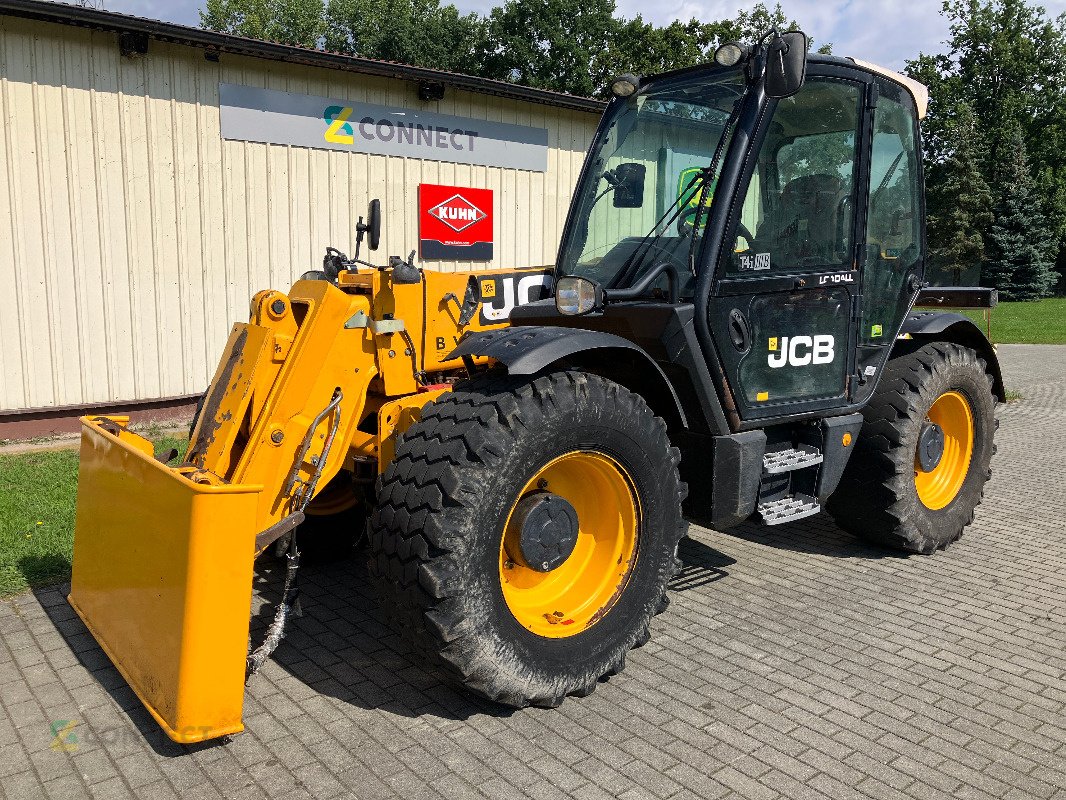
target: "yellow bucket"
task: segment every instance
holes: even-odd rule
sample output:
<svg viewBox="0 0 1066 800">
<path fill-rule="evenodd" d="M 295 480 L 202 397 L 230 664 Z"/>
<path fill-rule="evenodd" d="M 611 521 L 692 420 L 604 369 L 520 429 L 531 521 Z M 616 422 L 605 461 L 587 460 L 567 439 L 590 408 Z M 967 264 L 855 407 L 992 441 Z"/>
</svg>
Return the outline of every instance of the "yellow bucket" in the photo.
<svg viewBox="0 0 1066 800">
<path fill-rule="evenodd" d="M 84 417 L 83 421 L 71 592 L 68 599 L 107 655 L 169 737 L 179 743 L 191 743 L 240 732 L 250 613 L 256 513 L 261 485 L 212 485 L 199 483 L 154 459 L 151 443 L 121 427 L 127 420 Z"/>
</svg>

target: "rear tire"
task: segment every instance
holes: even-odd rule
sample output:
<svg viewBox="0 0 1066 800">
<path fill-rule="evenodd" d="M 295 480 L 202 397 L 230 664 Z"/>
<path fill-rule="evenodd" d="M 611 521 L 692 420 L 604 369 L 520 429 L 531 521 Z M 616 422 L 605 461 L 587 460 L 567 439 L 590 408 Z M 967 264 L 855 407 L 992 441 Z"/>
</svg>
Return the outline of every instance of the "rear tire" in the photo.
<svg viewBox="0 0 1066 800">
<path fill-rule="evenodd" d="M 981 502 L 993 451 L 995 397 L 991 393 L 992 380 L 983 361 L 974 350 L 953 343 L 933 342 L 890 360 L 873 397 L 863 411 L 864 423 L 839 487 L 829 500 L 828 508 L 838 525 L 862 539 L 891 548 L 928 554 L 955 541 L 973 520 L 976 506 Z M 933 472 L 921 470 L 916 455 L 923 424 L 930 422 L 931 409 L 939 401 L 939 408 L 947 408 L 946 444 L 942 458 Z M 937 470 L 935 487 L 929 477 Z M 951 425 L 960 433 L 953 437 Z"/>
<path fill-rule="evenodd" d="M 685 491 L 678 475 L 679 452 L 669 444 L 665 425 L 639 396 L 604 378 L 579 372 L 558 372 L 533 379 L 492 373 L 469 380 L 425 407 L 421 420 L 406 432 L 384 474 L 370 528 L 370 572 L 377 584 L 386 618 L 421 650 L 438 656 L 451 676 L 482 697 L 515 707 L 558 705 L 566 695 L 588 695 L 600 680 L 623 669 L 627 652 L 648 640 L 650 619 L 667 606 L 666 584 L 679 568 L 675 550 L 684 529 L 680 508 Z M 633 512 L 632 556 L 615 560 L 596 590 L 611 589 L 579 616 L 535 614 L 517 604 L 510 541 L 504 535 L 519 500 L 566 485 L 549 470 L 568 459 L 595 478 L 587 487 L 564 494 L 577 508 L 578 532 L 574 555 L 600 545 L 599 533 Z M 585 586 L 599 563 L 594 557 L 576 562 L 572 555 L 553 570 L 537 570 L 545 580 L 578 563 L 574 586 Z M 613 503 L 599 488 L 599 476 L 604 487 L 626 485 L 625 502 Z M 619 485 L 615 473 L 628 481 Z"/>
</svg>

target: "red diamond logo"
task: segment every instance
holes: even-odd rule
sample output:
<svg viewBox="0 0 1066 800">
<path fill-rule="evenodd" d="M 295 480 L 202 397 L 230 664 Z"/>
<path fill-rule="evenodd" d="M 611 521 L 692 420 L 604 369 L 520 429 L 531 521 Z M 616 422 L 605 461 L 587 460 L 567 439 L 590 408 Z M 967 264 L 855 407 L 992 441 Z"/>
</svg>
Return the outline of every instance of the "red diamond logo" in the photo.
<svg viewBox="0 0 1066 800">
<path fill-rule="evenodd" d="M 428 213 L 456 231 L 460 232 L 486 218 L 487 214 L 478 208 L 460 194 L 456 194 L 447 200 L 430 209 Z"/>
</svg>

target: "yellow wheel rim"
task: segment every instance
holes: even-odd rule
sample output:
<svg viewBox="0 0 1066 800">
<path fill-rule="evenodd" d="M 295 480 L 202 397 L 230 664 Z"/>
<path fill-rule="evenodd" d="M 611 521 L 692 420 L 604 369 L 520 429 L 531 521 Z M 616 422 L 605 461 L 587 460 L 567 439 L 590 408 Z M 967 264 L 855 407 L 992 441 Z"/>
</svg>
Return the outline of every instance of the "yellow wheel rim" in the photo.
<svg viewBox="0 0 1066 800">
<path fill-rule="evenodd" d="M 623 591 L 636 561 L 639 508 L 629 475 L 614 459 L 599 453 L 579 451 L 558 457 L 539 470 L 523 488 L 511 509 L 501 542 L 499 566 L 503 595 L 510 611 L 518 622 L 533 633 L 550 638 L 561 638 L 575 635 L 589 628 L 605 616 Z M 548 572 L 534 570 L 522 562 L 519 545 L 520 530 L 510 524 L 518 501 L 535 492 L 550 492 L 568 501 L 577 513 L 578 525 L 577 541 L 571 554 L 562 564 Z"/>
<path fill-rule="evenodd" d="M 350 481 L 335 478 L 322 489 L 305 509 L 306 513 L 311 516 L 328 516 L 343 513 L 359 504 L 361 498 L 356 493 Z"/>
<path fill-rule="evenodd" d="M 950 504 L 958 494 L 968 473 L 973 450 L 974 436 L 973 414 L 966 398 L 960 392 L 950 391 L 943 394 L 934 402 L 927 415 L 929 421 L 940 426 L 944 435 L 943 454 L 937 466 L 927 472 L 921 470 L 915 455 L 915 481 L 918 497 L 925 506 L 932 510 L 939 510 Z"/>
</svg>

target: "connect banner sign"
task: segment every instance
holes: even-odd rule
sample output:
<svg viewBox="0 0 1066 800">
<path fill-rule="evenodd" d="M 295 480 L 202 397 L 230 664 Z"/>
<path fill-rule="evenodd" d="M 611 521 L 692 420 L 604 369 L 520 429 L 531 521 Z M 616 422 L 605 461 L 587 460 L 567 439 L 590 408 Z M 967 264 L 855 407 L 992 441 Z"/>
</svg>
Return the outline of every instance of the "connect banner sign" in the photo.
<svg viewBox="0 0 1066 800">
<path fill-rule="evenodd" d="M 465 164 L 501 167 L 543 172 L 547 169 L 548 131 L 544 129 L 329 98 L 224 83 L 219 85 L 221 138 L 392 156 L 410 157 Z"/>
<path fill-rule="evenodd" d="M 421 259 L 491 260 L 493 255 L 493 192 L 489 189 L 474 189 L 422 183 L 419 188 L 419 223 L 420 255 Z"/>
</svg>

